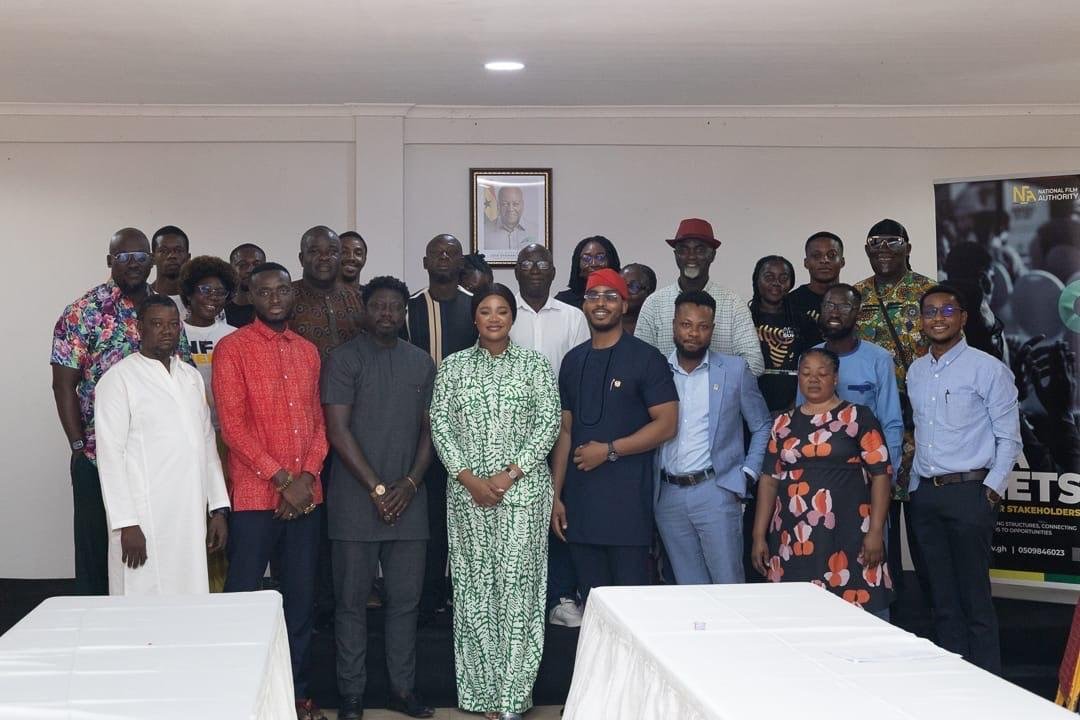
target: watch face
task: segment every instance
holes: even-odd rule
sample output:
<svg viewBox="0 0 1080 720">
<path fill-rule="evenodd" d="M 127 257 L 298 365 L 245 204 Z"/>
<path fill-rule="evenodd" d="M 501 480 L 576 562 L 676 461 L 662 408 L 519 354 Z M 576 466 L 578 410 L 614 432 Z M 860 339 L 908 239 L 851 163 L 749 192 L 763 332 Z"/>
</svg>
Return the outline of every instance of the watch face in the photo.
<svg viewBox="0 0 1080 720">
<path fill-rule="evenodd" d="M 386 489 L 384 485 L 380 484 L 376 486 L 375 491 L 376 495 L 381 496 L 385 495 Z"/>
</svg>

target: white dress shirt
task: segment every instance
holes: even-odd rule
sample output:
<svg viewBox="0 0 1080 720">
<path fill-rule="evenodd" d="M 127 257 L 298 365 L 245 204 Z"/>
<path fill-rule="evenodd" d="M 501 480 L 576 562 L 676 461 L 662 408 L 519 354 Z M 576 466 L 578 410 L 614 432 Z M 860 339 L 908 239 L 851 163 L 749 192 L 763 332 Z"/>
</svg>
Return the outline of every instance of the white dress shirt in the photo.
<svg viewBox="0 0 1080 720">
<path fill-rule="evenodd" d="M 549 360 L 556 378 L 559 376 L 562 360 L 569 350 L 590 339 L 590 335 L 583 312 L 572 306 L 550 297 L 538 313 L 522 298 L 519 292 L 516 296 L 518 308 L 517 317 L 510 331 L 511 340 L 519 345 L 539 352 Z"/>
</svg>

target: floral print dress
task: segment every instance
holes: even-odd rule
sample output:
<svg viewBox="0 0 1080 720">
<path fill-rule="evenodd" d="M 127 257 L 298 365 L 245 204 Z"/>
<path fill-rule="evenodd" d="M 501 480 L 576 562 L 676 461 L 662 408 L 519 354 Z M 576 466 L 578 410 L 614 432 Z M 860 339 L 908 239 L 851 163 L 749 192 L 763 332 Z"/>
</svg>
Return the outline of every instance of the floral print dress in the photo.
<svg viewBox="0 0 1080 720">
<path fill-rule="evenodd" d="M 809 416 L 797 408 L 777 417 L 773 426 L 763 468 L 780 482 L 767 536 L 769 548 L 768 579 L 773 582 L 790 581 L 812 582 L 865 609 L 876 612 L 885 609 L 891 601 L 892 582 L 886 562 L 870 569 L 861 562 L 862 539 L 870 527 L 870 476 L 885 474 L 891 476 L 888 453 L 878 421 L 867 407 L 844 401 L 828 412 Z"/>
</svg>

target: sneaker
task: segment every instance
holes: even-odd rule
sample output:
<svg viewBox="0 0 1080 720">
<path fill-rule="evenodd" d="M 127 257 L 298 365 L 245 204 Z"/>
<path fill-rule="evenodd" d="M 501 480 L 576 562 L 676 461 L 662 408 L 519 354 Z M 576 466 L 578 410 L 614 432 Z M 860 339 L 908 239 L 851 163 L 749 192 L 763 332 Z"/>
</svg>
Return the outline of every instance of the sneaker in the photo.
<svg viewBox="0 0 1080 720">
<path fill-rule="evenodd" d="M 581 627 L 582 621 L 582 611 L 574 600 L 570 598 L 564 597 L 560 599 L 560 603 L 550 611 L 548 619 L 549 623 L 553 625 L 575 628 Z"/>
</svg>

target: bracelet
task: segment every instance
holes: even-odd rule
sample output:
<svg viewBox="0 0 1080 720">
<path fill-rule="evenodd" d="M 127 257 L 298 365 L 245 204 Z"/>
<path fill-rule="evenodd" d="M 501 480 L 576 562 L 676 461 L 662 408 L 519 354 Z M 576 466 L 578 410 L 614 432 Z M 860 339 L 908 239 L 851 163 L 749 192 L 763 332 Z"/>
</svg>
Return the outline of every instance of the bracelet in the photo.
<svg viewBox="0 0 1080 720">
<path fill-rule="evenodd" d="M 289 487 L 293 483 L 294 479 L 293 475 L 287 473 L 287 479 L 284 483 L 279 486 L 276 486 L 276 488 L 279 493 L 283 491 Z"/>
<path fill-rule="evenodd" d="M 408 475 L 406 475 L 404 479 L 408 480 L 413 487 L 414 490 L 414 494 L 419 492 L 418 491 L 418 486 L 416 482 Z"/>
</svg>

